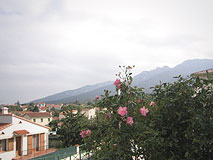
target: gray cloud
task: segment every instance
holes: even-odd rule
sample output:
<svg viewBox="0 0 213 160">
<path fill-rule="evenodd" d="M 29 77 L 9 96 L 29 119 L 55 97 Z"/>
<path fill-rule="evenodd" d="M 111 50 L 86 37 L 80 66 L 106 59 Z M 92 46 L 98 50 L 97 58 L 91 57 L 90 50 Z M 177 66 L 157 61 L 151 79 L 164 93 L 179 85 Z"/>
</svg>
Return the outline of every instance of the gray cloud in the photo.
<svg viewBox="0 0 213 160">
<path fill-rule="evenodd" d="M 213 27 L 212 14 L 212 8 L 213 2 L 209 0 L 204 1 L 198 0 L 197 1 L 169 0 L 162 1 L 156 0 L 145 1 L 137 0 L 132 1 L 124 0 L 110 0 L 106 1 L 102 0 L 81 0 L 77 1 L 69 0 L 18 0 L 0 0 L 0 98 L 0 103 L 13 103 L 19 99 L 22 103 L 38 98 L 66 90 L 80 87 L 83 85 L 96 83 L 115 79 L 115 75 L 118 71 L 118 65 L 136 65 L 135 74 L 145 70 L 155 69 L 155 67 L 167 65 L 174 66 L 187 59 L 198 58 L 213 58 L 212 50 L 213 34 L 211 31 Z"/>
</svg>

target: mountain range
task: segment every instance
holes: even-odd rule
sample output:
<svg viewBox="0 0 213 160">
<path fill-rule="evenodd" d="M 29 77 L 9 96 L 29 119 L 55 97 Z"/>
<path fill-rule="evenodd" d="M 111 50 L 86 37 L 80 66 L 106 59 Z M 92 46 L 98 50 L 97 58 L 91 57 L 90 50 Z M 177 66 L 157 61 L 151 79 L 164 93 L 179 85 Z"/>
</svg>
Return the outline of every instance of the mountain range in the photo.
<svg viewBox="0 0 213 160">
<path fill-rule="evenodd" d="M 208 69 L 213 68 L 213 59 L 193 59 L 191 60 L 187 60 L 180 64 L 172 68 L 171 68 L 167 66 L 161 67 L 162 68 L 158 67 L 156 69 L 148 71 L 144 71 L 134 77 L 133 78 L 133 86 L 143 87 L 145 92 L 151 92 L 150 87 L 152 87 L 161 82 L 171 82 L 175 81 L 174 77 L 180 75 L 184 76 L 184 77 L 196 72 Z M 32 101 L 33 103 L 44 102 L 49 104 L 70 103 L 77 101 L 82 103 L 87 102 L 94 99 L 95 96 L 98 95 L 104 94 L 104 90 L 108 90 L 112 92 L 113 93 L 115 93 L 115 88 L 113 85 L 113 81 L 108 81 L 106 82 L 100 83 L 93 85 L 87 85 L 77 89 L 73 90 L 69 90 L 51 95 L 43 98 Z"/>
</svg>

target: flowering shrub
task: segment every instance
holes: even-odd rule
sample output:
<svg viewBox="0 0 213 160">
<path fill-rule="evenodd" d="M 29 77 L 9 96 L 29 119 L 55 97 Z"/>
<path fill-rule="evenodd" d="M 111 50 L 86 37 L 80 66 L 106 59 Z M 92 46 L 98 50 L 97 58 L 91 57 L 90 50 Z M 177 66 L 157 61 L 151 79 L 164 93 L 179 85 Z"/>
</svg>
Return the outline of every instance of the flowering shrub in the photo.
<svg viewBox="0 0 213 160">
<path fill-rule="evenodd" d="M 101 109 L 97 114 L 96 118 L 94 121 L 94 127 L 91 131 L 90 136 L 83 136 L 86 145 L 85 148 L 88 152 L 93 152 L 93 159 L 117 159 L 128 160 L 133 158 L 131 157 L 142 157 L 143 149 L 138 145 L 143 145 L 139 143 L 141 141 L 140 137 L 146 137 L 146 133 L 142 133 L 147 130 L 146 124 L 149 120 L 149 116 L 153 109 L 154 111 L 156 107 L 150 107 L 151 100 L 147 99 L 144 93 L 141 88 L 131 87 L 132 79 L 131 75 L 131 71 L 132 67 L 128 66 L 129 67 L 121 67 L 123 74 L 121 73 L 118 74 L 119 78 L 113 83 L 116 88 L 117 94 L 113 95 L 110 94 L 109 91 L 105 91 L 105 95 L 102 96 L 100 100 L 96 101 L 96 105 L 95 106 Z M 143 136 L 139 135 L 140 132 Z M 141 107 L 145 106 L 145 108 Z M 147 114 L 149 111 L 149 115 Z M 140 115 L 143 114 L 143 116 Z"/>
<path fill-rule="evenodd" d="M 141 88 L 133 87 L 131 86 L 132 82 L 131 71 L 132 67 L 128 66 L 128 67 L 123 66 L 121 68 L 123 72 L 118 74 L 119 78 L 113 83 L 116 87 L 117 94 L 113 95 L 108 91 L 105 91 L 105 95 L 102 96 L 100 100 L 97 100 L 95 106 L 100 108 L 90 132 L 89 137 L 82 133 L 85 144 L 85 150 L 90 153 L 92 152 L 92 159 L 103 160 L 120 160 L 143 159 L 147 160 L 188 159 L 213 159 L 212 154 L 213 143 L 212 139 L 213 135 L 213 113 L 212 109 L 213 99 L 213 90 L 212 85 L 208 85 L 211 81 L 206 80 L 202 81 L 194 78 L 184 79 L 180 77 L 178 81 L 172 84 L 168 83 L 161 84 L 156 86 L 152 95 L 146 95 Z"/>
</svg>

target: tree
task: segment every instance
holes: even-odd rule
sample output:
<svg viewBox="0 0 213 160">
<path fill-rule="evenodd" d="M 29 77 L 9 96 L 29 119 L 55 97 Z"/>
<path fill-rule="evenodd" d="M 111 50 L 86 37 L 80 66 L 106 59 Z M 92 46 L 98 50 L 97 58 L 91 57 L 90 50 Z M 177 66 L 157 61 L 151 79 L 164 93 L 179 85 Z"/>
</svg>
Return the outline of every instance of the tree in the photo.
<svg viewBox="0 0 213 160">
<path fill-rule="evenodd" d="M 82 138 L 80 136 L 80 132 L 84 129 L 89 125 L 88 120 L 84 115 L 80 114 L 80 112 L 79 111 L 77 115 L 72 114 L 72 109 L 69 108 L 69 110 L 64 111 L 65 117 L 58 123 L 61 123 L 61 127 L 60 125 L 57 130 L 57 134 L 59 135 L 59 139 L 61 140 L 64 147 L 67 147 L 78 144 L 82 144 L 83 142 Z"/>
<path fill-rule="evenodd" d="M 29 105 L 27 109 L 27 111 L 38 112 L 39 112 L 39 110 L 37 106 L 35 105 Z"/>
<path fill-rule="evenodd" d="M 50 127 L 52 131 L 56 131 L 56 130 L 58 127 L 59 120 L 53 120 L 49 123 L 49 127 Z"/>
<path fill-rule="evenodd" d="M 18 106 L 7 106 L 9 110 L 9 112 L 14 111 L 23 111 L 23 110 L 20 106 L 16 105 Z"/>
<path fill-rule="evenodd" d="M 159 131 L 158 136 L 162 141 L 158 150 L 162 159 L 194 159 L 198 160 L 205 159 L 213 159 L 212 149 L 213 147 L 213 143 L 212 139 L 213 135 L 213 109 L 212 111 L 213 103 L 213 87 L 212 80 L 202 80 L 198 78 L 189 78 L 185 79 L 179 76 L 178 81 L 171 84 L 165 83 L 155 87 L 154 94 L 156 103 L 158 104 L 158 113 L 155 114 L 156 121 L 152 121 L 152 125 L 154 129 Z"/>
</svg>

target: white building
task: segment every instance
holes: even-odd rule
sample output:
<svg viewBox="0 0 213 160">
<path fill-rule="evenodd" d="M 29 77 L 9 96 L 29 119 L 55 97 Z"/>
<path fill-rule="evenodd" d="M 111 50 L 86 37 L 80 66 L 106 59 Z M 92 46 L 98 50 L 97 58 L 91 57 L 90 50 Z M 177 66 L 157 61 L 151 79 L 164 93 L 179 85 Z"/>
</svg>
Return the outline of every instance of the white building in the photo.
<svg viewBox="0 0 213 160">
<path fill-rule="evenodd" d="M 83 115 L 85 116 L 89 119 L 91 119 L 95 117 L 96 115 L 96 109 L 94 108 L 90 108 L 92 109 L 83 109 L 81 112 L 81 114 L 85 114 Z"/>
<path fill-rule="evenodd" d="M 38 110 L 39 108 L 39 112 L 44 112 L 42 113 L 47 112 L 47 107 L 39 107 Z"/>
<path fill-rule="evenodd" d="M 41 125 L 47 126 L 52 120 L 52 115 L 51 117 L 50 113 L 46 112 L 28 112 L 24 114 L 23 117 L 33 122 L 37 123 Z"/>
<path fill-rule="evenodd" d="M 44 151 L 49 148 L 48 147 L 48 134 L 49 128 L 35 123 L 22 117 L 16 116 L 17 115 L 8 114 L 8 110 L 6 107 L 2 108 L 2 114 L 0 114 L 0 159 L 3 160 L 11 160 L 17 158 L 21 156 L 30 155 L 40 152 Z"/>
</svg>

